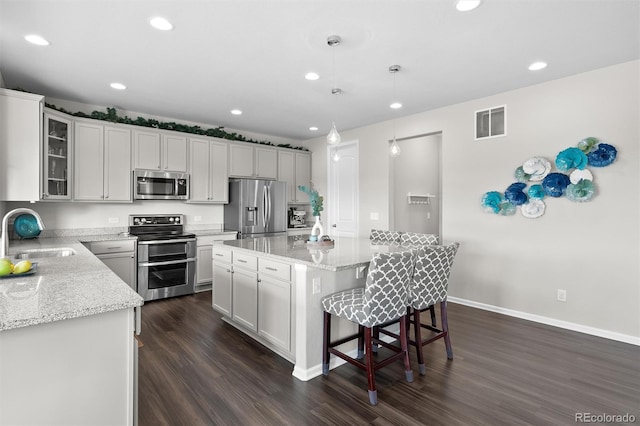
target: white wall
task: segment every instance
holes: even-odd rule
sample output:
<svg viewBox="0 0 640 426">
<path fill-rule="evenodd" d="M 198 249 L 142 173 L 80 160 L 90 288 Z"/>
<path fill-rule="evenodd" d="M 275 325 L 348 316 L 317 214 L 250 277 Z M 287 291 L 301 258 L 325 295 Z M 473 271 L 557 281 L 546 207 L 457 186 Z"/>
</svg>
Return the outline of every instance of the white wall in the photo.
<svg viewBox="0 0 640 426">
<path fill-rule="evenodd" d="M 640 61 L 634 61 L 398 119 L 395 132 L 399 138 L 442 131 L 442 185 L 443 239 L 461 242 L 450 282 L 450 296 L 530 315 L 620 335 L 639 343 L 640 331 L 640 126 Z M 619 152 L 617 162 L 607 167 L 593 170 L 597 191 L 596 197 L 588 203 L 574 203 L 565 198 L 546 199 L 547 211 L 540 219 L 527 219 L 520 215 L 504 217 L 484 212 L 480 206 L 481 195 L 490 190 L 502 191 L 513 182 L 514 169 L 532 156 L 543 156 L 552 161 L 559 152 L 588 136 L 595 136 L 615 146 Z M 388 227 L 389 219 L 383 214 L 389 206 L 388 145 L 392 131 L 391 122 L 385 122 L 341 133 L 343 140 L 359 139 L 361 149 L 360 186 L 360 233 L 365 236 L 371 227 Z M 507 137 L 474 142 L 474 111 L 502 104 L 507 104 Z M 313 152 L 313 180 L 321 193 L 326 193 L 325 138 L 316 138 L 306 144 Z M 567 303 L 556 302 L 556 292 L 559 288 L 567 290 Z M 369 211 L 380 211 L 380 222 L 371 223 Z"/>
</svg>

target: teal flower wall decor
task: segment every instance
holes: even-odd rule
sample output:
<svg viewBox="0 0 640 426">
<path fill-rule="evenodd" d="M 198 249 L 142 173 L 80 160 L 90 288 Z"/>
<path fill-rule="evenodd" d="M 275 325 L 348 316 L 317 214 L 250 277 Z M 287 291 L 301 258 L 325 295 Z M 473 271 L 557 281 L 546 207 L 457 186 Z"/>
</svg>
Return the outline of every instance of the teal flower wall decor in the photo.
<svg viewBox="0 0 640 426">
<path fill-rule="evenodd" d="M 596 192 L 593 175 L 588 167 L 604 167 L 613 163 L 617 157 L 617 151 L 615 147 L 605 143 L 594 137 L 587 137 L 579 142 L 576 147 L 570 147 L 558 153 L 555 160 L 556 171 L 552 172 L 550 162 L 543 157 L 532 157 L 516 168 L 514 174 L 516 182 L 509 185 L 504 192 L 492 191 L 487 192 L 482 196 L 481 205 L 486 212 L 507 216 L 515 214 L 516 209 L 520 206 L 523 217 L 536 218 L 542 216 L 546 208 L 544 197 L 560 198 L 565 197 L 574 202 L 585 202 L 591 200 Z M 527 188 L 528 183 L 533 184 Z"/>
</svg>

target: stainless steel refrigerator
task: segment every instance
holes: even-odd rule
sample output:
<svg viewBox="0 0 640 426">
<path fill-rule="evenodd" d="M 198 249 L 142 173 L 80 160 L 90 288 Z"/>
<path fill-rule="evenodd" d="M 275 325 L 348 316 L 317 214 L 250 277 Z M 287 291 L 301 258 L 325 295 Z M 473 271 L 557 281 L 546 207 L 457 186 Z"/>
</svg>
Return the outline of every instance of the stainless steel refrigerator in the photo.
<svg viewBox="0 0 640 426">
<path fill-rule="evenodd" d="M 286 235 L 287 218 L 286 183 L 282 182 L 267 180 L 239 179 L 230 179 L 229 186 L 229 203 L 224 206 L 224 229 L 238 232 L 238 238 L 251 238 L 265 236 Z"/>
</svg>

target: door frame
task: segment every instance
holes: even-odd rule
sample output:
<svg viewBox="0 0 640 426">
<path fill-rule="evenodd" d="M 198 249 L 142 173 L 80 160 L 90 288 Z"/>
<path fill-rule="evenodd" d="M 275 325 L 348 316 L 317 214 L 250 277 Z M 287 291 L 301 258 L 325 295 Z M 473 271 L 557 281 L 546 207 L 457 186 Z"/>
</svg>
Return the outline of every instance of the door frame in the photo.
<svg viewBox="0 0 640 426">
<path fill-rule="evenodd" d="M 354 146 L 355 150 L 356 169 L 355 172 L 355 192 L 354 197 L 356 198 L 354 215 L 355 221 L 355 226 L 354 230 L 357 237 L 360 233 L 359 228 L 359 209 L 360 205 L 359 188 L 359 140 L 355 139 L 349 141 L 343 142 L 338 145 L 328 145 L 327 148 L 327 200 L 338 200 L 335 191 L 335 179 L 332 166 L 333 162 L 332 155 L 334 150 L 346 147 Z M 335 229 L 331 225 L 335 223 L 336 211 L 336 205 L 330 201 L 328 201 L 327 222 L 325 226 L 328 235 L 332 236 L 336 236 Z"/>
<path fill-rule="evenodd" d="M 440 142 L 438 162 L 438 175 L 439 179 L 438 198 L 438 232 L 442 242 L 442 217 L 443 205 L 442 205 L 443 171 L 442 167 L 443 159 L 444 131 L 434 131 L 400 138 L 396 138 L 396 142 L 398 142 L 432 136 L 440 135 Z M 396 230 L 395 207 L 394 198 L 395 200 L 395 184 L 396 174 L 394 158 L 389 155 L 388 159 L 389 167 L 389 193 L 388 204 L 389 226 L 389 230 Z M 394 140 L 389 140 L 389 149 Z M 402 150 L 400 154 L 402 156 Z"/>
</svg>

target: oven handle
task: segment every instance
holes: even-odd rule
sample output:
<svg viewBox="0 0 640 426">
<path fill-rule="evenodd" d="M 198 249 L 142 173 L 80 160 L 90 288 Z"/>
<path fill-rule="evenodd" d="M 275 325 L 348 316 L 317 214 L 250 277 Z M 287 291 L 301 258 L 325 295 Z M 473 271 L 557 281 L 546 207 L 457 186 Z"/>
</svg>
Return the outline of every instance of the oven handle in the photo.
<svg viewBox="0 0 640 426">
<path fill-rule="evenodd" d="M 191 238 L 187 238 L 185 239 L 171 239 L 167 240 L 145 241 L 140 241 L 139 240 L 138 245 L 147 245 L 166 244 L 176 243 L 191 242 L 196 242 L 196 239 Z"/>
<path fill-rule="evenodd" d="M 176 264 L 194 262 L 196 261 L 196 258 L 189 258 L 185 259 L 182 259 L 170 261 L 158 262 L 149 262 L 139 263 L 138 266 L 146 267 L 159 266 L 169 265 Z"/>
</svg>

